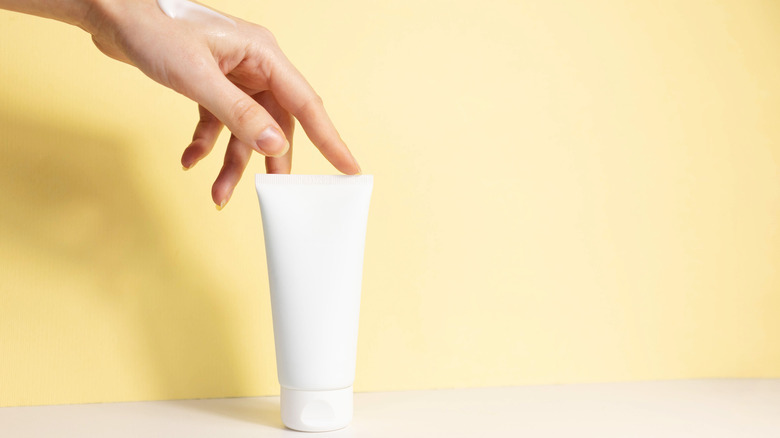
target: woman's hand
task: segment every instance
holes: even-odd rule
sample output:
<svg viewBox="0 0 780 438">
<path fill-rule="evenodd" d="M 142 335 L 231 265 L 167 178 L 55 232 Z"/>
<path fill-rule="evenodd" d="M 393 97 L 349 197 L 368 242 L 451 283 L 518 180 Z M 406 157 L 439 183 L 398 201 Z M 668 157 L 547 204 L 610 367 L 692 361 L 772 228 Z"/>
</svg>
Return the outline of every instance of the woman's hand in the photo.
<svg viewBox="0 0 780 438">
<path fill-rule="evenodd" d="M 200 119 L 195 129 L 192 142 L 184 151 L 181 161 L 185 169 L 191 168 L 212 150 L 223 125 L 231 131 L 223 166 L 212 188 L 212 198 L 219 210 L 226 204 L 246 167 L 253 150 L 266 156 L 266 170 L 270 173 L 290 173 L 294 117 L 298 119 L 307 135 L 326 158 L 340 171 L 347 174 L 360 174 L 360 168 L 330 120 L 318 95 L 281 51 L 270 31 L 262 27 L 236 18 L 195 10 L 182 17 L 172 18 L 165 14 L 154 0 L 110 0 L 93 2 L 85 11 L 83 21 L 78 24 L 92 34 L 94 43 L 106 55 L 137 67 L 152 79 L 190 98 L 199 104 Z"/>
</svg>

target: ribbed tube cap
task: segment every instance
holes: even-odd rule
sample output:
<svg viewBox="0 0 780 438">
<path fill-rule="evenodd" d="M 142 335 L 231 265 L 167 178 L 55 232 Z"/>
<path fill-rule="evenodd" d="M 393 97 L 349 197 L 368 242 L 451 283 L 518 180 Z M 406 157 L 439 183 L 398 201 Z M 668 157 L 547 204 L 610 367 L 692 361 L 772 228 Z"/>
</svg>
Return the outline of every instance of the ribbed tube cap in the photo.
<svg viewBox="0 0 780 438">
<path fill-rule="evenodd" d="M 281 387 L 281 416 L 283 424 L 291 429 L 307 432 L 319 432 L 337 430 L 345 427 L 351 422 L 353 414 L 353 386 L 337 390 L 309 391 L 295 390 Z"/>
</svg>

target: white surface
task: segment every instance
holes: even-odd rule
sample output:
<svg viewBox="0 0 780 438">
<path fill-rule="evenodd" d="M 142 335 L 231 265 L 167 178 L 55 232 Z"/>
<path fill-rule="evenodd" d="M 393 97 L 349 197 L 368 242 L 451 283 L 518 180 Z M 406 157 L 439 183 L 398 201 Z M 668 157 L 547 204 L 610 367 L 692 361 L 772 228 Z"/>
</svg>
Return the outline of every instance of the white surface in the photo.
<svg viewBox="0 0 780 438">
<path fill-rule="evenodd" d="M 278 397 L 101 404 L 0 408 L 0 436 L 17 438 L 38 437 L 167 437 L 323 437 L 633 437 L 780 437 L 780 380 L 697 380 L 677 381 L 518 387 L 383 393 L 364 393 L 355 395 L 355 417 L 351 426 L 336 432 L 309 434 L 283 429 L 280 419 Z"/>
</svg>

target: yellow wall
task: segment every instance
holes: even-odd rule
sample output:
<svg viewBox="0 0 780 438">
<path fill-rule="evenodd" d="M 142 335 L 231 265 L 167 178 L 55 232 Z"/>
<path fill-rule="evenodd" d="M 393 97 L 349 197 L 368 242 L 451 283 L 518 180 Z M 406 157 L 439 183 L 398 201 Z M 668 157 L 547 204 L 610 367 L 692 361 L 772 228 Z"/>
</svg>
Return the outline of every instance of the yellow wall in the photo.
<svg viewBox="0 0 780 438">
<path fill-rule="evenodd" d="M 780 377 L 780 3 L 774 1 L 558 2 L 536 1 L 211 1 L 212 6 L 271 27 L 286 52 L 316 87 L 365 171 L 376 178 L 367 245 L 356 389 L 364 391 L 573 382 L 706 377 Z M 278 392 L 259 211 L 251 177 L 244 179 L 224 212 L 215 211 L 208 194 L 224 148 L 185 174 L 177 161 L 195 123 L 196 106 L 125 65 L 102 56 L 79 29 L 41 19 L 0 11 L 0 405 L 13 405 L 273 394 Z M 333 173 L 302 134 L 296 136 L 296 173 Z M 255 158 L 247 173 L 260 172 L 263 162 Z"/>
</svg>

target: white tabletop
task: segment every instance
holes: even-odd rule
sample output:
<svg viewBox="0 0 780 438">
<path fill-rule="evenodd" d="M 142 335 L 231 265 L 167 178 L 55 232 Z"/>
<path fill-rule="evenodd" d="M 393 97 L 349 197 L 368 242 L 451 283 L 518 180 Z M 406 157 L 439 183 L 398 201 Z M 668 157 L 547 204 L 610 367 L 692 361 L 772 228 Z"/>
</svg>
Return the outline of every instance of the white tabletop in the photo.
<svg viewBox="0 0 780 438">
<path fill-rule="evenodd" d="M 355 394 L 355 417 L 351 426 L 340 431 L 308 435 L 322 437 L 651 437 L 780 437 L 780 380 L 697 380 L 511 387 Z M 278 397 L 245 398 L 0 408 L 0 436 L 17 438 L 36 437 L 134 437 L 220 437 L 286 437 L 307 435 L 284 429 L 279 418 Z"/>
</svg>

